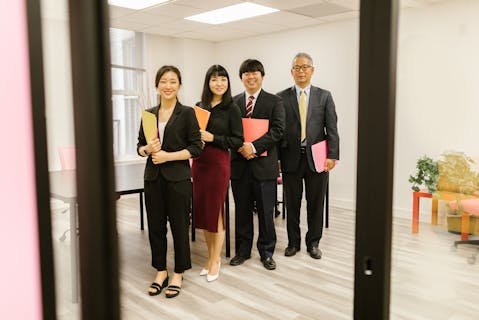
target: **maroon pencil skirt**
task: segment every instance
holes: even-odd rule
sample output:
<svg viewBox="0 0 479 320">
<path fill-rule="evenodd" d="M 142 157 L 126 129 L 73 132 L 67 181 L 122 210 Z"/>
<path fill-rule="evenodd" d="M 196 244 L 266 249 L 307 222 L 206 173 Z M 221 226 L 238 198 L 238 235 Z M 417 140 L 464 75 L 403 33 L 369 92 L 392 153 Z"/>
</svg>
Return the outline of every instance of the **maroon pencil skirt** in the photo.
<svg viewBox="0 0 479 320">
<path fill-rule="evenodd" d="M 222 213 L 223 226 L 225 226 L 224 207 L 225 199 L 230 177 L 230 161 L 229 152 L 207 144 L 198 158 L 193 159 L 192 169 L 193 187 L 193 204 L 194 228 L 203 229 L 212 232 L 218 232 L 218 222 L 220 209 Z"/>
</svg>

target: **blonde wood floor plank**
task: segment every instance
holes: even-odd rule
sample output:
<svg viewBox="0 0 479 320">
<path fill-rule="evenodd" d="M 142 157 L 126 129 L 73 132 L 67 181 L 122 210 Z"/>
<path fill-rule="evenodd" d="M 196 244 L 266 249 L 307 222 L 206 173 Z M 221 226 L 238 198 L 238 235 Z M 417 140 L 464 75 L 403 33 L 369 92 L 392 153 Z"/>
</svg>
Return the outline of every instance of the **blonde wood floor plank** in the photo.
<svg viewBox="0 0 479 320">
<path fill-rule="evenodd" d="M 138 201 L 137 196 L 127 196 L 117 201 L 117 206 L 120 259 L 121 310 L 123 319 L 229 319 L 290 319 L 301 320 L 320 319 L 324 320 L 351 319 L 353 315 L 355 214 L 351 211 L 335 208 L 330 209 L 330 229 L 325 229 L 320 245 L 324 255 L 321 260 L 314 260 L 307 254 L 303 242 L 301 250 L 293 257 L 284 257 L 284 249 L 287 245 L 286 222 L 279 217 L 275 220 L 278 239 L 274 258 L 277 263 L 277 269 L 273 271 L 264 270 L 254 243 L 252 257 L 241 266 L 231 267 L 223 249 L 220 279 L 209 284 L 204 277 L 200 277 L 199 272 L 206 262 L 207 251 L 201 230 L 196 232 L 197 241 L 191 243 L 193 269 L 186 272 L 181 294 L 176 299 L 166 299 L 164 294 L 154 297 L 148 296 L 147 289 L 154 277 L 155 271 L 150 265 L 150 256 L 147 231 L 139 231 Z M 391 319 L 398 320 L 447 319 L 460 320 L 479 319 L 479 264 L 469 265 L 465 259 L 476 250 L 468 245 L 451 252 L 451 243 L 459 237 L 446 232 L 443 226 L 434 227 L 426 223 L 420 225 L 420 234 L 412 235 L 410 231 L 410 219 L 395 219 L 393 226 L 393 245 L 391 279 Z M 58 319 L 79 319 L 79 306 L 70 302 L 69 236 L 65 242 L 58 241 L 58 237 L 68 225 L 68 214 L 59 214 L 60 209 L 56 209 L 52 214 L 54 238 L 58 308 Z M 169 234 L 168 268 L 172 273 L 173 265 L 172 240 Z M 305 214 L 302 214 L 302 235 L 306 232 Z M 231 226 L 234 227 L 234 206 L 231 206 Z M 232 254 L 234 254 L 234 241 L 232 241 Z"/>
</svg>

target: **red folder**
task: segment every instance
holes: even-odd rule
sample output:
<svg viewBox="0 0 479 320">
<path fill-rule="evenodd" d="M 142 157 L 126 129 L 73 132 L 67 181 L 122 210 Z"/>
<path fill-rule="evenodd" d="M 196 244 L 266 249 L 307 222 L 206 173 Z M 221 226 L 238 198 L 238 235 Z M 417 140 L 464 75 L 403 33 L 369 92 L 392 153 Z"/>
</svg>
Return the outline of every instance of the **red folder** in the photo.
<svg viewBox="0 0 479 320">
<path fill-rule="evenodd" d="M 311 146 L 312 151 L 312 155 L 316 171 L 319 173 L 324 171 L 325 169 L 325 162 L 327 158 L 327 142 L 328 141 L 324 140 L 322 141 L 317 143 Z"/>
<path fill-rule="evenodd" d="M 252 142 L 256 140 L 268 132 L 269 123 L 268 119 L 245 118 L 242 118 L 243 129 L 244 137 L 244 142 Z M 260 156 L 266 156 L 267 152 L 266 151 Z"/>
</svg>

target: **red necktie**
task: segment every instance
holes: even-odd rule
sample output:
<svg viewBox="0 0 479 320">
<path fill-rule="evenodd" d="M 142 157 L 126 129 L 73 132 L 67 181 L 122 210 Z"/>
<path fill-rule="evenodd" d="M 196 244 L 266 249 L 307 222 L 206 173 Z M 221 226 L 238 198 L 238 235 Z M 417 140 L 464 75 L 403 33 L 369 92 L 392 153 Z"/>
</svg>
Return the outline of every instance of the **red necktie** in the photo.
<svg viewBox="0 0 479 320">
<path fill-rule="evenodd" d="M 250 96 L 248 99 L 247 105 L 246 108 L 246 116 L 247 118 L 251 118 L 252 115 L 253 105 L 254 96 Z"/>
</svg>

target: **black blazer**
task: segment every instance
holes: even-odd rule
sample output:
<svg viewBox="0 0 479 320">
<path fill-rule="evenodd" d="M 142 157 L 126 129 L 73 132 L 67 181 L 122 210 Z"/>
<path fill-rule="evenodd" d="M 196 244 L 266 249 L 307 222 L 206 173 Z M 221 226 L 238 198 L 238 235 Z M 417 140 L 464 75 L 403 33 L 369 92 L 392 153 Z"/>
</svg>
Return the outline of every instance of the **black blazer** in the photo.
<svg viewBox="0 0 479 320">
<path fill-rule="evenodd" d="M 337 117 L 334 104 L 331 93 L 328 91 L 317 87 L 311 86 L 307 115 L 306 126 L 306 152 L 309 166 L 311 170 L 315 171 L 311 150 L 311 145 L 323 140 L 327 140 L 328 146 L 328 158 L 339 160 L 339 139 L 337 127 Z M 295 86 L 277 93 L 283 100 L 286 117 L 286 130 L 282 140 L 280 150 L 281 168 L 283 172 L 288 172 L 295 171 L 298 167 L 301 155 L 300 148 L 301 127 L 299 114 L 299 110 Z"/>
<path fill-rule="evenodd" d="M 198 124 L 193 108 L 184 106 L 177 101 L 172 114 L 166 125 L 162 142 L 161 149 L 167 152 L 174 152 L 186 149 L 191 153 L 192 157 L 196 157 L 200 155 L 202 148 L 201 137 Z M 189 180 L 191 177 L 190 165 L 188 160 L 170 161 L 157 165 L 153 164 L 151 156 L 149 156 L 145 167 L 144 181 L 156 181 L 160 172 L 165 179 L 169 181 L 176 181 Z M 137 147 L 137 152 L 139 152 L 139 148 L 147 144 L 141 122 L 139 133 Z M 158 118 L 158 112 L 160 105 L 147 110 L 152 113 Z"/>
<path fill-rule="evenodd" d="M 269 119 L 269 128 L 268 132 L 258 139 L 252 142 L 256 150 L 258 156 L 267 150 L 267 156 L 260 156 L 251 160 L 247 160 L 239 153 L 232 150 L 231 155 L 231 179 L 240 179 L 247 165 L 251 166 L 254 177 L 258 180 L 273 180 L 277 179 L 279 170 L 278 163 L 278 157 L 277 144 L 282 138 L 285 126 L 285 117 L 282 100 L 277 95 L 271 94 L 261 89 L 253 109 L 252 118 L 265 119 Z M 245 92 L 237 95 L 232 99 L 240 109 L 242 117 L 246 117 L 246 107 Z"/>
</svg>

